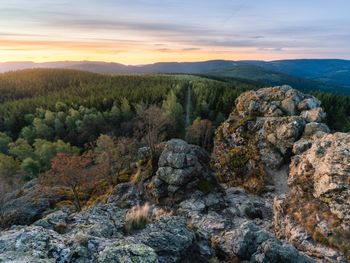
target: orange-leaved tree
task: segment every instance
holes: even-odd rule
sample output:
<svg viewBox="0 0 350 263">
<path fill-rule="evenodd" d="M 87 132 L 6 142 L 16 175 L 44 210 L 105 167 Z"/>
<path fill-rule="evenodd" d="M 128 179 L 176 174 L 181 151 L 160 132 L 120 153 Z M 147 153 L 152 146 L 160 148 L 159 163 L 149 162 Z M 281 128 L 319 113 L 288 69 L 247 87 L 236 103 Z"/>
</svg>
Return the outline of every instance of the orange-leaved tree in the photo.
<svg viewBox="0 0 350 263">
<path fill-rule="evenodd" d="M 82 198 L 92 191 L 98 180 L 103 171 L 101 171 L 101 167 L 93 163 L 94 156 L 92 151 L 88 151 L 80 155 L 72 155 L 64 153 L 58 153 L 52 161 L 51 170 L 42 176 L 42 180 L 44 185 L 53 186 L 59 186 L 64 188 L 69 191 L 72 195 L 74 204 L 77 210 L 81 212 L 82 206 Z"/>
</svg>

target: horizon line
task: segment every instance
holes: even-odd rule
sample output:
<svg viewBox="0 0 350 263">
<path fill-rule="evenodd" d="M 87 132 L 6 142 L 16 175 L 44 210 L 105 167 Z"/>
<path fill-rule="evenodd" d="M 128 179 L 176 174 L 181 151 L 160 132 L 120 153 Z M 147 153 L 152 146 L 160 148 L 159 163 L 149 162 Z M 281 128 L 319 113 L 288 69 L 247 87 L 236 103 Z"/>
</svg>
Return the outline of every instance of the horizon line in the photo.
<svg viewBox="0 0 350 263">
<path fill-rule="evenodd" d="M 118 64 L 126 66 L 141 66 L 158 64 L 169 63 L 201 63 L 217 61 L 233 62 L 252 61 L 272 62 L 281 61 L 286 61 L 309 60 L 331 60 L 350 61 L 350 59 L 342 58 L 287 58 L 283 59 L 268 60 L 258 59 L 244 59 L 240 60 L 220 59 L 201 60 L 181 61 L 162 61 L 149 63 L 131 64 L 126 64 L 116 61 L 94 60 L 55 60 L 41 61 L 39 62 L 31 60 L 17 61 L 0 61 L 0 64 L 8 64 L 12 63 L 15 64 L 27 63 L 36 64 L 41 65 L 39 64 L 54 63 L 99 63 L 114 64 Z"/>
</svg>

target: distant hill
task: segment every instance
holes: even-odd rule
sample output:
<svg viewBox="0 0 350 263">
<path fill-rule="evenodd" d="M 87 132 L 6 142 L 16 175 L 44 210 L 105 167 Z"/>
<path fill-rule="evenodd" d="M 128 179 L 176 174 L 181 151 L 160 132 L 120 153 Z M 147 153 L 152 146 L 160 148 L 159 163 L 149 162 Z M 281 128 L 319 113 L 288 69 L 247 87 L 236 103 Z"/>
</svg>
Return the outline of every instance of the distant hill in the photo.
<svg viewBox="0 0 350 263">
<path fill-rule="evenodd" d="M 14 70 L 32 68 L 63 68 L 81 70 L 99 73 L 111 74 L 126 73 L 173 73 L 198 74 L 221 77 L 230 77 L 256 81 L 264 85 L 273 85 L 288 84 L 300 89 L 309 90 L 319 90 L 328 91 L 345 94 L 350 94 L 350 60 L 322 59 L 301 59 L 297 60 L 283 60 L 267 62 L 265 61 L 238 61 L 216 60 L 200 62 L 167 62 L 136 66 L 114 63 L 87 61 L 76 61 L 54 62 L 43 63 L 23 62 L 18 62 L 0 63 L 0 72 L 4 72 Z"/>
<path fill-rule="evenodd" d="M 323 81 L 328 83 L 332 83 L 350 88 L 350 60 L 322 59 L 301 59 L 299 60 L 285 60 L 266 62 L 259 61 L 253 62 L 247 62 L 250 64 L 254 64 L 263 68 L 303 78 L 306 78 L 319 81 Z"/>
</svg>

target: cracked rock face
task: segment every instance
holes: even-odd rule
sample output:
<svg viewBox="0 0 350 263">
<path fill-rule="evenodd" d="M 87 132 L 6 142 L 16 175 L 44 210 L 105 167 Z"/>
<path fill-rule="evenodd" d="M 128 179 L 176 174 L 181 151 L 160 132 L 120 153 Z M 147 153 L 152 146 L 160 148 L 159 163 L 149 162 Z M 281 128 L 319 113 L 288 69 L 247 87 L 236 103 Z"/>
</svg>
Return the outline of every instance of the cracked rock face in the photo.
<svg viewBox="0 0 350 263">
<path fill-rule="evenodd" d="M 225 254 L 229 257 L 234 258 L 238 256 L 240 259 L 247 260 L 251 262 L 278 262 L 295 263 L 300 262 L 307 263 L 316 262 L 316 261 L 295 249 L 295 248 L 286 242 L 278 241 L 272 234 L 250 222 L 244 222 L 239 228 L 232 231 L 225 232 L 215 240 L 216 246 Z"/>
<path fill-rule="evenodd" d="M 30 224 L 32 223 L 43 215 L 45 211 L 58 202 L 66 199 L 67 197 L 63 195 L 59 189 L 53 188 L 48 191 L 35 180 L 29 182 L 20 189 L 8 195 L 8 200 L 3 208 L 5 216 L 3 219 L 2 225 L 6 226 L 10 226 L 14 224 L 21 225 Z"/>
<path fill-rule="evenodd" d="M 323 133 L 321 134 L 316 134 L 308 140 L 307 146 L 303 147 L 297 147 L 303 150 L 296 150 L 297 155 L 292 158 L 288 181 L 291 191 L 287 196 L 277 198 L 274 205 L 275 229 L 278 236 L 286 239 L 293 243 L 297 248 L 304 251 L 310 255 L 331 262 L 347 262 L 342 252 L 349 258 L 347 250 L 350 240 L 350 134 L 341 133 L 329 134 Z"/>
<path fill-rule="evenodd" d="M 259 185 L 265 183 L 260 179 L 267 170 L 279 170 L 290 158 L 293 153 L 293 149 L 297 152 L 301 147 L 294 147 L 294 144 L 304 137 L 309 137 L 318 132 L 329 132 L 327 125 L 320 123 L 325 119 L 325 114 L 322 108 L 319 100 L 312 96 L 304 94 L 288 86 L 280 86 L 282 87 L 265 88 L 254 91 L 249 91 L 242 94 L 236 99 L 236 107 L 229 117 L 217 130 L 214 145 L 214 150 L 215 166 L 218 176 L 225 182 L 231 182 L 236 185 L 244 185 L 250 177 L 260 173 Z"/>
<path fill-rule="evenodd" d="M 289 179 L 291 185 L 299 178 L 307 174 L 310 174 L 313 188 L 313 196 L 326 202 L 332 212 L 350 226 L 350 134 L 338 133 L 333 134 L 326 134 L 314 140 L 310 149 L 295 157 L 291 165 L 291 173 Z"/>
<path fill-rule="evenodd" d="M 172 139 L 165 144 L 164 149 L 160 156 L 158 164 L 159 167 L 156 174 L 147 185 L 146 188 L 151 197 L 159 201 L 163 199 L 169 198 L 173 201 L 180 201 L 186 198 L 186 193 L 201 186 L 210 184 L 213 180 L 211 173 L 208 167 L 210 160 L 210 158 L 207 152 L 201 148 L 195 145 L 191 145 L 184 141 L 179 139 Z"/>
</svg>

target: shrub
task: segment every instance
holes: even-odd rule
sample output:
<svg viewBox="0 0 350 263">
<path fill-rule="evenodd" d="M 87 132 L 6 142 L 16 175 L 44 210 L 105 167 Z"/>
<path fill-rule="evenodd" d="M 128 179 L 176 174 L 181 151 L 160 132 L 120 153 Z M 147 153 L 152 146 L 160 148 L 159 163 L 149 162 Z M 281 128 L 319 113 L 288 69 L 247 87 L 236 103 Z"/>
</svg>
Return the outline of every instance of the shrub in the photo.
<svg viewBox="0 0 350 263">
<path fill-rule="evenodd" d="M 142 206 L 138 205 L 131 208 L 127 213 L 125 219 L 124 230 L 128 233 L 132 231 L 133 230 L 141 229 L 143 228 L 154 220 L 160 219 L 161 217 L 172 214 L 172 213 L 161 208 L 156 208 L 152 207 L 147 203 L 146 203 Z"/>
</svg>

